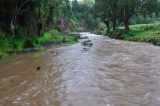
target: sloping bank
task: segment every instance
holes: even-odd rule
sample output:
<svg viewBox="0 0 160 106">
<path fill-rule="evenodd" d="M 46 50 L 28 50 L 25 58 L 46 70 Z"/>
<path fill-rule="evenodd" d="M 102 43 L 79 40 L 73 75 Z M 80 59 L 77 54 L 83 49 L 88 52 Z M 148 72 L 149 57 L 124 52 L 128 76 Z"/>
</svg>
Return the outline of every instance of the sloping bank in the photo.
<svg viewBox="0 0 160 106">
<path fill-rule="evenodd" d="M 126 34 L 122 33 L 124 32 L 123 28 L 121 28 L 117 30 L 111 32 L 110 36 L 111 38 L 115 38 L 125 40 L 131 41 L 146 42 L 153 43 L 155 45 L 160 46 L 160 23 L 154 23 L 150 24 L 145 24 L 131 25 L 130 27 L 130 31 Z"/>
<path fill-rule="evenodd" d="M 23 37 L 19 38 L 1 38 L 0 41 L 0 58 L 6 57 L 7 56 L 13 53 L 18 52 L 25 52 L 38 50 L 42 49 L 45 45 L 52 44 L 72 44 L 76 43 L 79 37 L 78 35 L 70 33 L 61 33 L 55 30 L 51 30 L 45 33 L 41 36 L 38 37 L 38 36 Z"/>
</svg>

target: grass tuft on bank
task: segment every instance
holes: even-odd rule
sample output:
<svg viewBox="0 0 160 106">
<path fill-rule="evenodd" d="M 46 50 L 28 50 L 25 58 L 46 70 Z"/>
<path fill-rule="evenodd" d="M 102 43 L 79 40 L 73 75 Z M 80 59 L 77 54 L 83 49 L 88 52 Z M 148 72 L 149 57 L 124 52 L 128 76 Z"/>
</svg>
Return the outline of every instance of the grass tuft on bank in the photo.
<svg viewBox="0 0 160 106">
<path fill-rule="evenodd" d="M 130 26 L 131 30 L 132 31 L 129 31 L 126 35 L 125 33 L 122 37 L 122 39 L 131 41 L 146 42 L 153 42 L 151 43 L 155 42 L 159 42 L 160 40 L 160 24 L 145 24 L 141 25 L 136 25 Z"/>
<path fill-rule="evenodd" d="M 45 33 L 41 36 L 40 37 L 36 36 L 25 37 L 13 38 L 6 38 L 2 36 L 2 33 L 0 33 L 1 34 L 0 37 L 1 37 L 0 42 L 0 58 L 6 57 L 11 52 L 28 51 L 34 50 L 38 50 L 42 48 L 44 46 L 48 44 L 61 44 L 63 43 L 68 44 L 72 44 L 76 43 L 79 37 L 79 36 L 72 34 L 67 34 L 69 33 L 63 34 L 61 33 L 56 30 L 51 30 Z"/>
<path fill-rule="evenodd" d="M 148 24 L 144 24 L 130 25 L 130 31 L 126 34 L 123 33 L 126 31 L 122 30 L 125 28 L 120 27 L 120 28 L 116 30 L 111 32 L 110 35 L 110 37 L 124 40 L 133 41 L 142 42 L 146 42 L 153 43 L 160 42 L 160 23 L 158 22 L 156 23 Z"/>
</svg>

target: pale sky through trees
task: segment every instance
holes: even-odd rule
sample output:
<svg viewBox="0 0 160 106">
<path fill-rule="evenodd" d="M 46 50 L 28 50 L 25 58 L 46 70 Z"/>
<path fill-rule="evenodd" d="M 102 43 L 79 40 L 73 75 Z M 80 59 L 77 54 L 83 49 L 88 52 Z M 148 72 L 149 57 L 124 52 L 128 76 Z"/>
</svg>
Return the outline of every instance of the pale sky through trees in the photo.
<svg viewBox="0 0 160 106">
<path fill-rule="evenodd" d="M 79 1 L 84 1 L 82 0 L 76 0 Z M 73 1 L 75 0 L 71 0 L 69 1 Z"/>
</svg>

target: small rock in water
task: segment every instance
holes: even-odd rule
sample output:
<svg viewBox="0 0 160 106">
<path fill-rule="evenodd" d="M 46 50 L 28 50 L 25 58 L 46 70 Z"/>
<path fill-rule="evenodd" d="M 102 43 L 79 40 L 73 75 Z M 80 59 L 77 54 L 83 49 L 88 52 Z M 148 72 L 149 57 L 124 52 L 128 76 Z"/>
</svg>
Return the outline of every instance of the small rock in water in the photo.
<svg viewBox="0 0 160 106">
<path fill-rule="evenodd" d="M 89 47 L 93 46 L 93 43 L 89 43 L 88 46 L 91 46 Z"/>
<path fill-rule="evenodd" d="M 88 36 L 84 37 L 80 37 L 79 39 L 88 39 Z"/>
<path fill-rule="evenodd" d="M 83 48 L 84 53 L 85 52 L 89 51 L 89 48 Z"/>
<path fill-rule="evenodd" d="M 55 52 L 51 51 L 51 55 L 52 54 Z"/>
<path fill-rule="evenodd" d="M 39 65 L 37 68 L 38 72 L 41 68 Z"/>
<path fill-rule="evenodd" d="M 9 81 L 12 83 L 14 83 L 14 81 L 12 80 Z"/>
<path fill-rule="evenodd" d="M 160 41 L 156 41 L 152 43 L 155 45 L 156 46 L 160 46 Z"/>
<path fill-rule="evenodd" d="M 92 40 L 86 40 L 88 41 L 84 41 L 83 44 L 82 42 L 83 46 L 89 46 L 90 47 L 94 44 L 90 41 Z"/>
</svg>

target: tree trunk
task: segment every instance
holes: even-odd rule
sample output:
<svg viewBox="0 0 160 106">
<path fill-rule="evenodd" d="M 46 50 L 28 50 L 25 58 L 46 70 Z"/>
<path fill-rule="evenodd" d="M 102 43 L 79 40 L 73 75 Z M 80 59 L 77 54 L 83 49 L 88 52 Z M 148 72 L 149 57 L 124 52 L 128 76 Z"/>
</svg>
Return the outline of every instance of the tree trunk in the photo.
<svg viewBox="0 0 160 106">
<path fill-rule="evenodd" d="M 113 30 L 117 29 L 116 28 L 116 23 L 117 25 L 116 21 L 113 21 Z"/>
<path fill-rule="evenodd" d="M 129 17 L 128 8 L 126 7 L 124 11 L 124 20 L 123 18 L 124 22 L 125 28 L 125 32 L 126 34 L 129 30 Z"/>
<path fill-rule="evenodd" d="M 12 18 L 10 23 L 10 27 L 13 39 L 15 36 L 15 18 Z"/>
<path fill-rule="evenodd" d="M 125 25 L 125 32 L 127 33 L 129 30 L 129 23 L 128 25 L 129 22 L 127 18 L 124 23 Z"/>
<path fill-rule="evenodd" d="M 41 9 L 39 5 L 38 11 L 38 15 L 37 19 L 38 17 L 37 21 L 38 19 L 37 26 L 37 35 L 40 36 L 41 35 L 42 25 L 40 21 L 41 21 L 40 16 L 41 18 Z"/>
<path fill-rule="evenodd" d="M 107 26 L 107 33 L 111 32 L 110 31 L 110 28 L 108 24 Z"/>
<path fill-rule="evenodd" d="M 111 32 L 110 31 L 110 24 L 109 20 L 104 20 L 104 22 L 107 27 L 107 33 Z"/>
</svg>

